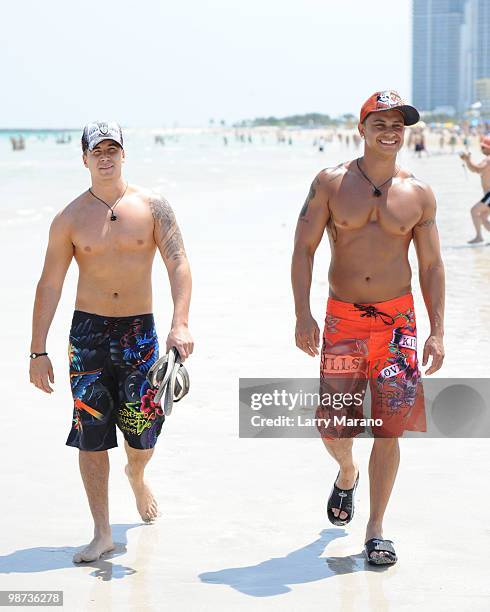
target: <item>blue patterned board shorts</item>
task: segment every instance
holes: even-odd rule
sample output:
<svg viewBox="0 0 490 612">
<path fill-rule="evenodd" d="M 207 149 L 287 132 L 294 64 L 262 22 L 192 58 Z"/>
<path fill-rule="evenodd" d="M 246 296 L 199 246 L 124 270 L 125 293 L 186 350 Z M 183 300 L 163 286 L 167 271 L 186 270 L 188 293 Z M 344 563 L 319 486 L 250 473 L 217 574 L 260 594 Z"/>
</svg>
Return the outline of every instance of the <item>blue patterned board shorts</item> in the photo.
<svg viewBox="0 0 490 612">
<path fill-rule="evenodd" d="M 152 314 L 122 317 L 107 317 L 76 310 L 73 317 L 69 340 L 70 383 L 74 402 L 73 422 L 66 444 L 87 451 L 99 451 L 117 447 L 116 424 L 129 446 L 136 449 L 150 449 L 154 447 L 165 418 L 161 406 L 153 401 L 156 391 L 151 388 L 146 378 L 147 372 L 158 358 L 158 339 Z"/>
</svg>

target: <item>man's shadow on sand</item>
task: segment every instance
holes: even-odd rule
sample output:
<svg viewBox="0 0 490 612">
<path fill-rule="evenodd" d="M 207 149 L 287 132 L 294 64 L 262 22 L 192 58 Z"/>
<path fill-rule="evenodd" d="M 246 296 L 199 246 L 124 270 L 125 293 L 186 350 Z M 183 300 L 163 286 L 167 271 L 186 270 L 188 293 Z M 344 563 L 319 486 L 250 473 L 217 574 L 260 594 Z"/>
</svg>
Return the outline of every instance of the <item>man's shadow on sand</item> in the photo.
<svg viewBox="0 0 490 612">
<path fill-rule="evenodd" d="M 105 554 L 96 561 L 87 563 L 75 564 L 72 560 L 74 554 L 84 548 L 86 544 L 78 547 L 38 547 L 19 550 L 4 556 L 0 556 L 0 574 L 21 573 L 33 573 L 74 567 L 91 567 L 96 569 L 90 575 L 108 582 L 113 579 L 120 579 L 136 573 L 135 569 L 118 564 L 114 564 L 109 560 L 122 555 L 127 552 L 127 533 L 130 529 L 146 525 L 143 522 L 133 524 L 116 524 L 111 526 L 115 545 L 115 550 Z"/>
<path fill-rule="evenodd" d="M 225 584 L 244 594 L 257 597 L 267 597 L 286 593 L 292 591 L 289 585 L 306 583 L 322 580 L 333 576 L 361 571 L 373 571 L 377 572 L 385 570 L 387 566 L 372 566 L 367 563 L 363 552 L 353 555 L 342 557 L 321 557 L 327 545 L 335 539 L 348 535 L 343 529 L 325 529 L 320 532 L 320 538 L 302 548 L 293 551 L 284 557 L 270 559 L 253 566 L 223 569 L 219 571 L 202 573 L 198 576 L 202 582 L 213 584 Z"/>
</svg>

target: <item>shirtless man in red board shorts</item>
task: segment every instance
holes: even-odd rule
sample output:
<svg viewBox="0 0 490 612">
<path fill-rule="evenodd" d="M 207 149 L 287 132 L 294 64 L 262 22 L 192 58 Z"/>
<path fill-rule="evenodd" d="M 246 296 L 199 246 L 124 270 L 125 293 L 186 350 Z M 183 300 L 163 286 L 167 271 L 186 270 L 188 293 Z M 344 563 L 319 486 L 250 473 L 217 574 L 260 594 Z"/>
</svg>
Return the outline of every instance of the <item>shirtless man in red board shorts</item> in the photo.
<svg viewBox="0 0 490 612">
<path fill-rule="evenodd" d="M 321 353 L 321 393 L 330 388 L 352 394 L 364 391 L 369 380 L 372 400 L 371 413 L 374 439 L 369 465 L 370 491 L 370 515 L 365 536 L 365 554 L 370 564 L 394 564 L 397 558 L 392 541 L 383 538 L 382 522 L 399 466 L 399 438 L 405 430 L 425 431 L 425 410 L 416 349 L 416 323 L 411 290 L 411 270 L 408 258 L 409 245 L 413 239 L 418 259 L 420 284 L 430 321 L 430 334 L 424 345 L 422 365 L 433 359 L 425 374 L 435 373 L 443 363 L 444 272 L 435 220 L 436 204 L 431 189 L 397 164 L 397 154 L 403 144 L 405 126 L 418 123 L 419 111 L 403 102 L 395 91 L 374 93 L 361 108 L 358 130 L 364 141 L 363 157 L 321 171 L 314 179 L 298 220 L 292 266 L 292 280 L 296 313 L 296 345 L 310 356 L 319 355 L 320 330 L 311 313 L 309 301 L 314 255 L 326 228 L 330 243 L 329 295 Z M 360 472 L 352 456 L 353 436 L 363 431 L 362 408 L 345 401 L 338 414 L 349 419 L 319 428 L 326 449 L 339 465 L 339 472 L 328 501 L 328 517 L 334 525 L 346 525 L 354 516 L 354 496 Z M 319 406 L 320 416 L 332 416 L 329 410 Z"/>
</svg>

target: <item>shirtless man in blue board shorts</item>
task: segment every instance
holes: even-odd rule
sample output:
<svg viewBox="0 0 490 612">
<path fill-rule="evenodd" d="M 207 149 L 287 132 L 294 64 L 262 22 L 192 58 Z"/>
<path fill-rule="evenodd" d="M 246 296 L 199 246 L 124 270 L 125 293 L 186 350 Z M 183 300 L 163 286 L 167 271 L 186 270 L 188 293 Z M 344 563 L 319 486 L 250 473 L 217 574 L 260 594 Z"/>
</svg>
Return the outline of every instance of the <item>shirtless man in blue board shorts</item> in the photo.
<svg viewBox="0 0 490 612">
<path fill-rule="evenodd" d="M 56 215 L 51 225 L 44 266 L 35 297 L 31 348 L 30 381 L 43 392 L 52 393 L 54 380 L 53 368 L 46 350 L 48 332 L 59 301 L 66 273 L 73 257 L 79 266 L 79 276 L 75 308 L 69 339 L 70 380 L 74 403 L 73 418 L 67 445 L 79 448 L 79 465 L 94 523 L 94 537 L 87 547 L 73 557 L 75 562 L 91 562 L 114 548 L 109 521 L 108 502 L 109 449 L 117 446 L 116 424 L 124 435 L 127 460 L 126 472 L 135 496 L 137 508 L 144 521 L 154 520 L 158 514 L 157 502 L 144 478 L 144 469 L 151 457 L 164 420 L 162 407 L 154 401 L 154 393 L 146 380 L 147 371 L 158 358 L 158 341 L 152 313 L 151 270 L 157 247 L 167 268 L 174 306 L 171 328 L 166 341 L 166 350 L 176 346 L 183 360 L 193 352 L 193 341 L 187 326 L 191 293 L 191 274 L 180 231 L 171 207 L 162 196 L 127 183 L 121 175 L 125 157 L 121 127 L 115 122 L 93 122 L 85 126 L 82 137 L 83 162 L 91 176 L 91 186 Z"/>
</svg>

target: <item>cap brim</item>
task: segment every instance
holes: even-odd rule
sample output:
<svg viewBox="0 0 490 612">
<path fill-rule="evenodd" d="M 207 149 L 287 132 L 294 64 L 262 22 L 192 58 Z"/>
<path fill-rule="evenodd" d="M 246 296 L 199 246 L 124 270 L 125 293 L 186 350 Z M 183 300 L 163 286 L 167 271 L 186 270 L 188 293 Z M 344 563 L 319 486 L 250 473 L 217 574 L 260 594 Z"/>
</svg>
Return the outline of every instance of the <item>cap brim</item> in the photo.
<svg viewBox="0 0 490 612">
<path fill-rule="evenodd" d="M 420 116 L 418 111 L 413 107 L 409 105 L 401 105 L 388 108 L 377 109 L 370 111 L 361 119 L 361 123 L 365 121 L 370 114 L 375 113 L 384 112 L 394 110 L 401 112 L 404 118 L 404 125 L 409 126 L 416 124 L 420 120 Z"/>
<path fill-rule="evenodd" d="M 92 142 L 89 144 L 88 149 L 89 151 L 93 151 L 94 148 L 101 142 L 105 140 L 111 140 L 115 142 L 122 148 L 123 148 L 123 146 L 118 140 L 113 137 L 109 136 L 103 136 L 97 138 Z"/>
<path fill-rule="evenodd" d="M 402 106 L 396 107 L 392 110 L 400 110 L 404 116 L 405 122 L 404 120 L 405 125 L 410 126 L 418 123 L 420 119 L 420 115 L 416 108 L 412 106 L 408 105 L 404 105 Z"/>
</svg>

